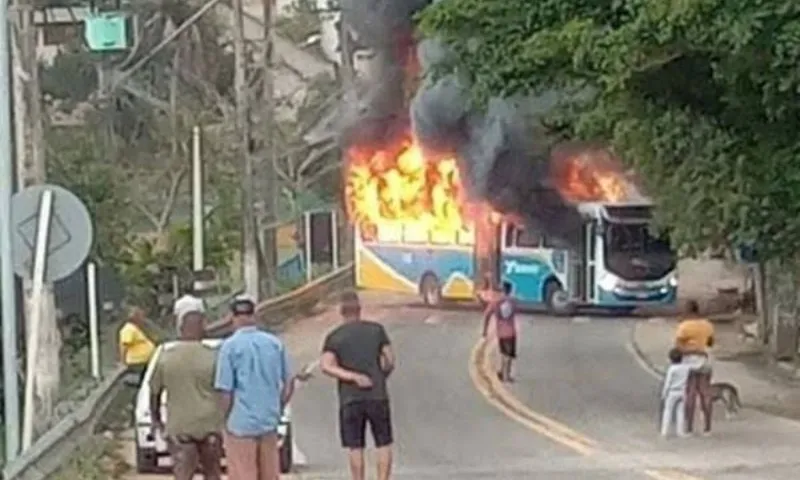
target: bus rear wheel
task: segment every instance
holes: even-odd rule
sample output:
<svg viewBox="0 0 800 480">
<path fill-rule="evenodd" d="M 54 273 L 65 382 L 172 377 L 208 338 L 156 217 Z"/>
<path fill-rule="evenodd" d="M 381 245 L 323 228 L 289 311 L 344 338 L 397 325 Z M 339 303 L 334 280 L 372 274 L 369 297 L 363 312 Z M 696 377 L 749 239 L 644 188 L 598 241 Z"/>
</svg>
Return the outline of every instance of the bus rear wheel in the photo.
<svg viewBox="0 0 800 480">
<path fill-rule="evenodd" d="M 437 278 L 432 274 L 426 274 L 423 278 L 420 287 L 420 291 L 424 304 L 428 306 L 438 306 L 441 302 L 441 288 Z"/>
<path fill-rule="evenodd" d="M 546 283 L 544 295 L 546 306 L 549 313 L 553 315 L 571 315 L 574 311 L 574 307 L 569 301 L 568 295 L 559 282 L 555 280 L 550 280 Z"/>
</svg>

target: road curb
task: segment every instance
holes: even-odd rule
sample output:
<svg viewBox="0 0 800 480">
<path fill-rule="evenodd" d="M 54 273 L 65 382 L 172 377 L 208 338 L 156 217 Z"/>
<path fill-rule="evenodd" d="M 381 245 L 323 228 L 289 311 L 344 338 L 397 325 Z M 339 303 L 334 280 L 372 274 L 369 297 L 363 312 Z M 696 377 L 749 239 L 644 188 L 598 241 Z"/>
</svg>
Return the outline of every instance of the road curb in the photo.
<svg viewBox="0 0 800 480">
<path fill-rule="evenodd" d="M 629 340 L 628 344 L 632 352 L 641 366 L 651 374 L 659 378 L 663 378 L 665 374 L 664 369 L 656 365 L 644 352 L 639 345 L 636 336 L 637 330 L 640 324 L 637 322 L 632 325 L 630 329 Z"/>
</svg>

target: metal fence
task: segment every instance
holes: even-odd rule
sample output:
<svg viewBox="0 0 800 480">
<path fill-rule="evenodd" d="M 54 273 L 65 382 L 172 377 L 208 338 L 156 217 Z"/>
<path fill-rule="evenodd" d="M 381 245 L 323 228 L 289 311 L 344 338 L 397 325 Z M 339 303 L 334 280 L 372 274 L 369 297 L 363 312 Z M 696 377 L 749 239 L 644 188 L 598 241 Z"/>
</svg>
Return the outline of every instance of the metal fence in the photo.
<svg viewBox="0 0 800 480">
<path fill-rule="evenodd" d="M 121 376 L 122 370 L 118 368 L 110 370 L 87 398 L 71 413 L 37 439 L 31 449 L 20 456 L 13 463 L 4 466 L 3 476 L 4 480 L 42 480 L 54 472 L 96 429 L 100 418 L 122 387 Z M 299 313 L 308 311 L 316 303 L 332 292 L 352 285 L 352 264 L 348 264 L 337 270 L 322 276 L 296 290 L 259 304 L 258 314 L 263 318 L 270 318 L 273 326 Z M 230 332 L 230 323 L 225 321 L 217 321 L 209 330 L 209 335 L 224 336 Z"/>
<path fill-rule="evenodd" d="M 90 351 L 89 300 L 89 291 L 87 287 L 87 268 L 81 268 L 68 277 L 55 283 L 52 290 L 55 312 L 55 327 L 48 330 L 47 346 L 58 355 L 38 355 L 39 359 L 51 360 L 47 366 L 39 365 L 39 370 L 46 370 L 40 380 L 44 386 L 50 384 L 51 388 L 40 390 L 44 395 L 37 394 L 34 439 L 39 438 L 78 408 L 117 367 L 116 333 L 121 321 L 125 294 L 124 284 L 111 269 L 101 268 L 96 270 L 98 327 L 99 375 L 92 371 L 92 356 Z M 20 414 L 24 413 L 25 370 L 27 345 L 22 339 L 25 332 L 25 322 L 20 322 L 19 359 Z M 5 449 L 3 445 L 1 461 L 5 463 Z M 20 308 L 25 304 L 22 297 L 19 301 Z M 3 411 L 3 427 L 7 424 Z M 15 422 L 20 419 L 8 419 Z"/>
<path fill-rule="evenodd" d="M 108 389 L 119 369 L 117 341 L 118 330 L 124 321 L 126 301 L 132 294 L 123 281 L 112 269 L 99 267 L 97 271 L 96 294 L 97 302 L 100 376 L 93 375 L 90 347 L 89 294 L 86 268 L 82 268 L 69 277 L 54 284 L 59 350 L 59 387 L 56 393 L 52 414 L 45 415 L 48 421 L 38 421 L 35 439 L 42 439 L 52 435 L 51 430 L 78 413 L 101 386 Z M 270 227 L 276 235 L 277 283 L 273 298 L 280 301 L 270 315 L 282 318 L 290 311 L 299 311 L 318 300 L 317 296 L 327 292 L 326 284 L 338 288 L 342 282 L 352 284 L 346 273 L 344 278 L 340 272 L 347 272 L 353 258 L 353 233 L 341 211 L 334 209 L 320 209 L 306 212 L 293 219 Z M 171 304 L 175 297 L 191 287 L 191 279 L 180 278 L 173 282 L 175 288 L 162 288 L 156 300 L 158 305 L 144 305 L 154 318 L 146 328 L 148 334 L 157 341 L 173 336 L 174 330 L 167 320 Z M 232 295 L 236 293 L 211 288 L 206 297 L 212 319 L 221 319 Z M 24 385 L 24 342 L 21 342 L 20 390 Z M 292 292 L 302 292 L 299 298 Z"/>
<path fill-rule="evenodd" d="M 292 219 L 265 227 L 262 231 L 261 239 L 262 249 L 266 249 L 266 238 L 270 232 L 274 235 L 275 239 L 276 287 L 273 292 L 277 295 L 293 290 L 353 261 L 353 232 L 343 212 L 336 208 L 323 208 L 307 211 Z"/>
</svg>

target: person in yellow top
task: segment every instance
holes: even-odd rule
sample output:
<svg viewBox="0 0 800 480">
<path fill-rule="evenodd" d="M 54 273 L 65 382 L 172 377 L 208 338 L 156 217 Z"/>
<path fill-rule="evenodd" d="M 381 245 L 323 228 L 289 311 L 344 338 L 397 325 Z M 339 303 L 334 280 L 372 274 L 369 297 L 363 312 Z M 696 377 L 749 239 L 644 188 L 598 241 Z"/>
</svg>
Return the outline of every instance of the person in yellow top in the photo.
<svg viewBox="0 0 800 480">
<path fill-rule="evenodd" d="M 693 368 L 688 377 L 686 396 L 686 433 L 692 433 L 696 401 L 699 397 L 701 409 L 705 420 L 704 429 L 704 434 L 710 434 L 711 430 L 712 406 L 712 401 L 710 388 L 711 384 L 712 368 L 708 351 L 714 344 L 714 326 L 709 320 L 700 315 L 698 303 L 691 299 L 687 304 L 687 316 L 679 323 L 675 337 L 675 346 L 683 356 L 682 363 L 688 364 Z"/>
<path fill-rule="evenodd" d="M 155 350 L 155 344 L 147 335 L 144 331 L 142 326 L 145 319 L 145 312 L 140 308 L 134 308 L 126 322 L 119 331 L 119 347 L 120 359 L 124 365 L 126 365 L 130 374 L 137 375 L 139 384 L 140 384 L 146 370 L 149 361 Z"/>
</svg>

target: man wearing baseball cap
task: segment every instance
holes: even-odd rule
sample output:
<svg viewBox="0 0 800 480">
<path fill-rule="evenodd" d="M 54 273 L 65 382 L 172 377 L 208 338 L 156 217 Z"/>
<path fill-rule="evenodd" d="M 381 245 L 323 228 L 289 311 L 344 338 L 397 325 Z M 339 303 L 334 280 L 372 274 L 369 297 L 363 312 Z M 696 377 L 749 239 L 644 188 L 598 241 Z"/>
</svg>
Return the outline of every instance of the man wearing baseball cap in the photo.
<svg viewBox="0 0 800 480">
<path fill-rule="evenodd" d="M 174 312 L 180 340 L 163 346 L 150 382 L 151 395 L 151 416 L 155 428 L 165 435 L 173 461 L 173 473 L 176 480 L 192 480 L 199 462 L 206 480 L 221 480 L 222 439 L 220 435 L 222 424 L 222 416 L 219 410 L 217 393 L 214 387 L 214 377 L 216 366 L 217 349 L 203 343 L 206 319 L 204 302 L 196 297 L 186 295 L 175 301 Z M 161 412 L 162 392 L 168 391 L 167 400 L 168 419 L 165 426 L 162 421 Z"/>
<path fill-rule="evenodd" d="M 289 401 L 293 392 L 293 380 L 290 375 L 288 354 L 282 341 L 276 335 L 257 329 L 255 313 L 256 303 L 250 296 L 238 295 L 231 303 L 232 319 L 236 332 L 224 341 L 219 353 L 215 383 L 216 389 L 221 392 L 225 422 L 224 438 L 229 480 L 279 479 L 278 446 L 277 431 L 283 408 Z"/>
</svg>

